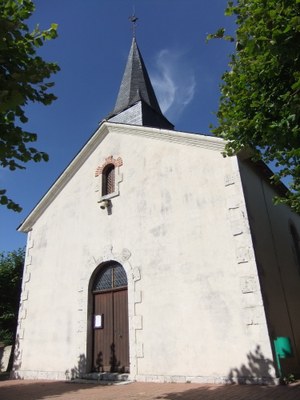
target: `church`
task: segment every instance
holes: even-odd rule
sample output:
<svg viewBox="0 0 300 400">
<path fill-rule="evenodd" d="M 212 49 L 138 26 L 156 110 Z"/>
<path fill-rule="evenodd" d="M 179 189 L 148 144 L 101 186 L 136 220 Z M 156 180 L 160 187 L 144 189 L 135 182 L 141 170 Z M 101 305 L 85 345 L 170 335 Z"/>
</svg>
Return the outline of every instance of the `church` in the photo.
<svg viewBox="0 0 300 400">
<path fill-rule="evenodd" d="M 19 231 L 28 235 L 14 362 L 13 377 L 21 379 L 52 379 L 61 380 L 94 376 L 100 379 L 111 374 L 135 381 L 167 382 L 256 383 L 275 382 L 280 377 L 300 372 L 300 218 L 284 205 L 273 206 L 273 196 L 285 190 L 284 185 L 275 188 L 270 185 L 270 170 L 262 162 L 252 162 L 246 149 L 233 157 L 223 157 L 224 140 L 212 136 L 176 131 L 173 125 L 162 113 L 135 38 L 133 38 L 125 70 L 114 109 L 100 124 L 97 130 L 19 227 Z"/>
</svg>

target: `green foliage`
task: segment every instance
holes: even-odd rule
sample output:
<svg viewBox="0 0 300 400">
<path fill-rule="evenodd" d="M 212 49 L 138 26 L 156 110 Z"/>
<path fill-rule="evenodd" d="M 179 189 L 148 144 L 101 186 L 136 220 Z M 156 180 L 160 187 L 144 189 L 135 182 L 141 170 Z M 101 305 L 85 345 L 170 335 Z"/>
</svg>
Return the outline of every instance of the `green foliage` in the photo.
<svg viewBox="0 0 300 400">
<path fill-rule="evenodd" d="M 7 345 L 12 344 L 14 340 L 16 331 L 20 296 L 21 290 L 22 277 L 25 255 L 24 249 L 20 249 L 9 253 L 0 253 L 0 342 L 4 342 Z"/>
<path fill-rule="evenodd" d="M 227 140 L 226 155 L 232 155 L 245 147 L 253 148 L 255 159 L 259 158 L 267 163 L 274 162 L 278 170 L 273 177 L 274 185 L 282 178 L 291 177 L 290 193 L 279 201 L 287 204 L 296 212 L 300 213 L 300 0 L 239 0 L 235 2 L 229 1 L 224 15 L 234 16 L 236 20 L 236 52 L 231 57 L 230 70 L 225 72 L 222 78 L 220 105 L 217 113 L 218 121 L 218 126 L 213 128 L 212 133 Z M 220 29 L 216 34 L 209 35 L 207 39 L 216 38 L 224 38 L 231 41 L 231 36 L 225 37 L 225 30 Z"/>
<path fill-rule="evenodd" d="M 287 385 L 288 385 L 292 383 L 296 382 L 296 378 L 295 378 L 294 374 L 289 374 L 288 376 L 284 376 L 281 381 L 282 384 Z"/>
<path fill-rule="evenodd" d="M 37 140 L 37 135 L 23 129 L 23 125 L 28 121 L 24 111 L 24 106 L 30 102 L 37 102 L 47 105 L 57 98 L 48 91 L 54 84 L 48 81 L 52 73 L 56 73 L 60 68 L 54 63 L 46 62 L 36 54 L 37 49 L 42 46 L 46 40 L 54 39 L 57 35 L 57 25 L 53 23 L 48 30 L 41 31 L 38 26 L 31 32 L 24 21 L 29 18 L 35 9 L 34 3 L 30 0 L 0 0 L 0 167 L 8 168 L 12 171 L 25 168 L 24 164 L 30 161 L 38 162 L 48 160 L 48 155 L 35 149 L 31 144 Z M 0 192 L 0 203 L 15 211 L 21 211 L 20 206 L 6 196 L 3 188 Z"/>
</svg>

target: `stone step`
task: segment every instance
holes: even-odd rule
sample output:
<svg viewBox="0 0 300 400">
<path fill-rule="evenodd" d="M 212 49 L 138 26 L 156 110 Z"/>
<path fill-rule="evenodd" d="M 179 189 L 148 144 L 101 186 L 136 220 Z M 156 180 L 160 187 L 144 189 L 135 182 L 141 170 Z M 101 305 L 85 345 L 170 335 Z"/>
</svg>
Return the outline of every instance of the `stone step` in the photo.
<svg viewBox="0 0 300 400">
<path fill-rule="evenodd" d="M 99 372 L 94 372 L 92 373 L 83 374 L 80 376 L 84 379 L 99 380 L 118 381 L 124 381 L 128 380 L 129 376 L 129 374 L 127 373 L 123 373 Z"/>
<path fill-rule="evenodd" d="M 72 382 L 79 383 L 96 383 L 106 385 L 121 384 L 132 383 L 129 379 L 129 374 L 127 373 L 117 373 L 103 372 L 101 373 L 96 372 L 92 373 L 82 374 L 81 377 L 76 379 L 72 380 Z"/>
</svg>

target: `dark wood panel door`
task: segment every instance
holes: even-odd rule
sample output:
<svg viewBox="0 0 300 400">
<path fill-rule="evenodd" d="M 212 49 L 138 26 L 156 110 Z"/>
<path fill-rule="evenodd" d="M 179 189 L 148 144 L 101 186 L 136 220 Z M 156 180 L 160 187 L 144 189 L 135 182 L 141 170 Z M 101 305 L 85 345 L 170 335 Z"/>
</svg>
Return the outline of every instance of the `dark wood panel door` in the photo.
<svg viewBox="0 0 300 400">
<path fill-rule="evenodd" d="M 129 338 L 128 315 L 128 301 L 127 290 L 121 290 L 113 292 L 114 314 L 114 338 L 116 357 L 116 369 L 121 372 L 129 372 Z"/>
<path fill-rule="evenodd" d="M 113 331 L 113 310 L 112 291 L 107 293 L 102 293 L 94 295 L 94 369 L 99 372 L 108 371 L 110 370 L 110 354 L 108 350 L 112 343 Z M 101 327 L 97 327 L 97 316 L 101 318 Z"/>
<path fill-rule="evenodd" d="M 127 288 L 121 288 L 123 289 L 94 293 L 94 370 L 101 372 L 129 372 L 129 341 L 128 318 L 128 303 Z"/>
</svg>

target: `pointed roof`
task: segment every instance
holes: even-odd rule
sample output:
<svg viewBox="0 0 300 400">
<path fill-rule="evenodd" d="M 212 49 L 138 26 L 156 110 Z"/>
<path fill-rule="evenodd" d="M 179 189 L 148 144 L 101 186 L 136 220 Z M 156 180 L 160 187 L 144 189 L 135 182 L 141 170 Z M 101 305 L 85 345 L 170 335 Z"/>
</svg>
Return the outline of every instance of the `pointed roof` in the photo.
<svg viewBox="0 0 300 400">
<path fill-rule="evenodd" d="M 114 113 L 118 113 L 126 109 L 140 100 L 144 101 L 160 114 L 161 111 L 152 86 L 151 82 L 142 57 L 136 42 L 136 38 L 133 38 L 132 43 L 127 62 L 114 110 Z"/>
<path fill-rule="evenodd" d="M 137 45 L 135 37 L 134 36 L 131 46 L 125 70 L 113 112 L 108 117 L 109 120 L 124 123 L 131 123 L 156 127 L 160 127 L 169 129 L 173 129 L 174 127 L 163 115 L 160 108 L 141 54 Z M 134 113 L 123 112 L 136 105 L 141 102 L 139 109 L 135 108 Z"/>
</svg>

